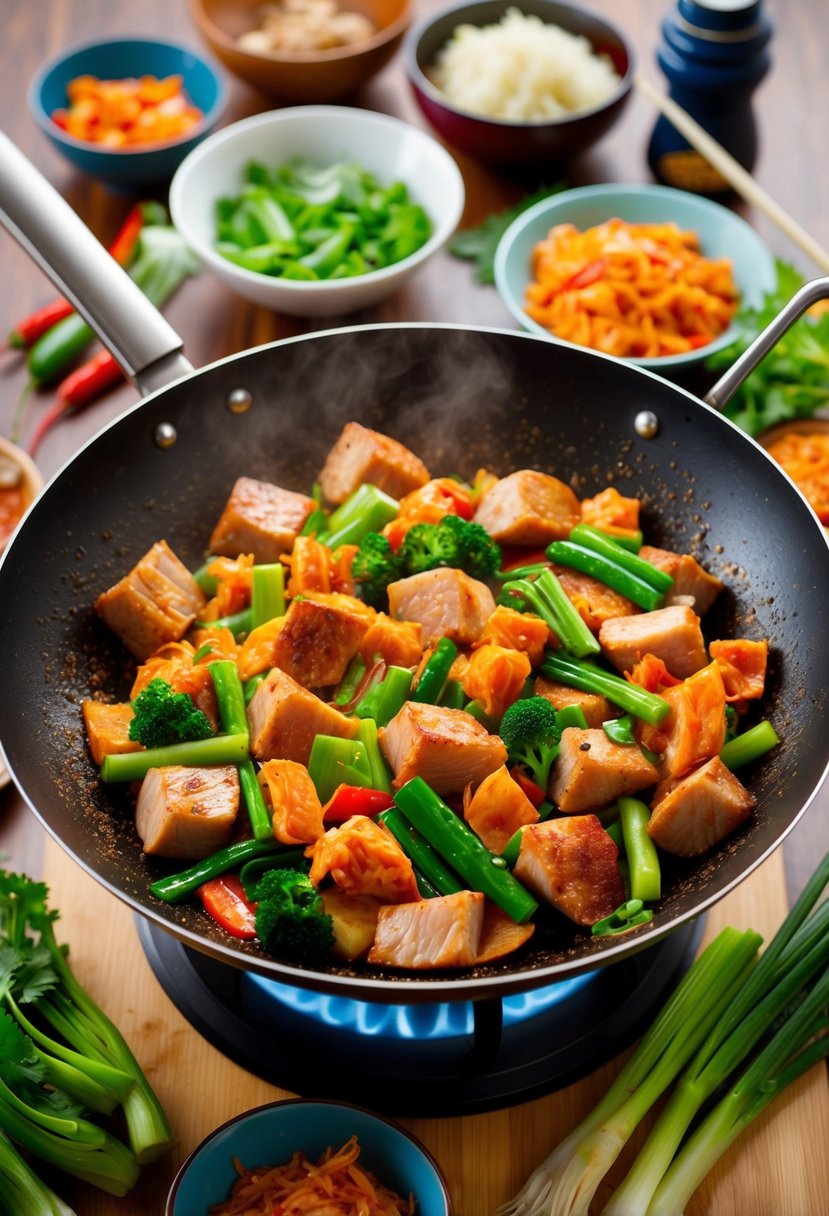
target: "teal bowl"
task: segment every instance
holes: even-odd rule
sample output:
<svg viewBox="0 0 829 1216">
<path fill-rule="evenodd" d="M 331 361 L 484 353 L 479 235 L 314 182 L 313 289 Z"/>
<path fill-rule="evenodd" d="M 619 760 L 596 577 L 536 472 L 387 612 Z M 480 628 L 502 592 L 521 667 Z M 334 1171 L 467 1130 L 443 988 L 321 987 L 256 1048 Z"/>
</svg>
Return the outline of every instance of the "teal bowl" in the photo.
<svg viewBox="0 0 829 1216">
<path fill-rule="evenodd" d="M 225 91 L 221 76 L 208 60 L 184 46 L 164 40 L 141 37 L 122 37 L 86 42 L 66 49 L 42 66 L 31 80 L 28 91 L 29 108 L 35 120 L 57 150 L 74 166 L 120 190 L 137 190 L 168 181 L 186 155 L 216 127 L 224 107 Z M 71 80 L 86 73 L 101 79 L 122 79 L 145 75 L 160 77 L 180 74 L 184 91 L 203 114 L 202 121 L 179 139 L 132 149 L 108 149 L 70 136 L 55 124 L 51 117 L 54 111 L 67 105 L 67 86 Z"/>
<path fill-rule="evenodd" d="M 502 300 L 516 321 L 526 330 L 571 347 L 571 342 L 556 337 L 524 312 L 524 292 L 531 278 L 531 260 L 534 247 L 555 224 L 571 223 L 581 231 L 613 218 L 633 223 L 655 223 L 674 222 L 684 230 L 693 230 L 699 235 L 702 253 L 710 258 L 727 257 L 732 261 L 734 277 L 743 306 L 761 306 L 764 295 L 776 287 L 775 258 L 753 228 L 731 210 L 707 198 L 667 187 L 607 184 L 571 189 L 541 201 L 518 216 L 499 240 L 494 263 L 495 282 Z M 622 361 L 664 372 L 700 363 L 735 339 L 734 328 L 730 327 L 716 339 L 695 351 L 658 357 L 626 358 Z"/>
<path fill-rule="evenodd" d="M 404 1198 L 411 1192 L 416 1199 L 418 1216 L 452 1216 L 453 1210 L 448 1188 L 437 1164 L 422 1144 L 395 1122 L 353 1105 L 322 1100 L 289 1099 L 264 1105 L 236 1116 L 207 1136 L 181 1166 L 167 1198 L 165 1216 L 197 1216 L 226 1198 L 237 1178 L 232 1159 L 236 1156 L 246 1167 L 278 1165 L 288 1161 L 294 1151 L 301 1150 L 314 1161 L 330 1147 L 337 1151 L 355 1133 L 361 1148 L 359 1163 Z"/>
</svg>

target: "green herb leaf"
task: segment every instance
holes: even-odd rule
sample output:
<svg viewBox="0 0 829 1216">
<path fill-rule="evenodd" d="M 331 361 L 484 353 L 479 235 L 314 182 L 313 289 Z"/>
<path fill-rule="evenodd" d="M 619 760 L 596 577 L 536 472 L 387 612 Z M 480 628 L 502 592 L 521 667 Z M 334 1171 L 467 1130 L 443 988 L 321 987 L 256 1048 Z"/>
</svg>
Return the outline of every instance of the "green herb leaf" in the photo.
<svg viewBox="0 0 829 1216">
<path fill-rule="evenodd" d="M 512 207 L 488 217 L 479 226 L 458 232 L 448 245 L 449 252 L 458 258 L 475 262 L 475 276 L 480 283 L 494 284 L 494 258 L 499 241 L 515 218 L 537 203 L 565 189 L 566 183 L 561 182 L 550 186 L 543 186 Z"/>
</svg>

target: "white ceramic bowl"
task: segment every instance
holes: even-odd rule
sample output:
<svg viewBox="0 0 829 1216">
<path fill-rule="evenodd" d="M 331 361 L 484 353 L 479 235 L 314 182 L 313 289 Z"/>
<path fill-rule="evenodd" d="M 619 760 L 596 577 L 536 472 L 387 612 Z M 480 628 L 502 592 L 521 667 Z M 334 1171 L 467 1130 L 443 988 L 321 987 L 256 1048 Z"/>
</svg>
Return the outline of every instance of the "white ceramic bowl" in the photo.
<svg viewBox="0 0 829 1216">
<path fill-rule="evenodd" d="M 170 184 L 170 210 L 174 224 L 213 273 L 241 296 L 257 304 L 294 316 L 340 315 L 370 306 L 400 287 L 424 262 L 447 242 L 457 227 L 464 205 L 463 179 L 454 160 L 433 137 L 393 117 L 361 109 L 332 106 L 301 106 L 263 113 L 230 125 L 202 142 L 182 163 Z M 310 282 L 283 279 L 239 268 L 216 252 L 216 200 L 241 190 L 245 165 L 254 159 L 274 168 L 294 157 L 324 165 L 351 160 L 373 173 L 383 185 L 404 181 L 414 202 L 421 204 L 433 222 L 432 236 L 419 250 L 397 264 L 353 278 Z"/>
</svg>

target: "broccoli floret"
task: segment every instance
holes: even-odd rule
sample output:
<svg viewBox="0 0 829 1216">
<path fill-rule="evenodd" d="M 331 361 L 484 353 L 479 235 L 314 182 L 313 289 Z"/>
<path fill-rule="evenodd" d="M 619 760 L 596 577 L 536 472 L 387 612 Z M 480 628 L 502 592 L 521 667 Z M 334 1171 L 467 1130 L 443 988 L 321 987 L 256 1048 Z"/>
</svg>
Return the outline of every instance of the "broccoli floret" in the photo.
<svg viewBox="0 0 829 1216">
<path fill-rule="evenodd" d="M 129 738 L 147 748 L 163 747 L 174 743 L 208 738 L 214 734 L 210 721 L 204 713 L 196 707 L 191 696 L 186 693 L 175 693 L 167 682 L 159 678 L 153 678 L 132 703 L 134 716 L 129 725 Z"/>
<path fill-rule="evenodd" d="M 561 734 L 555 709 L 545 697 L 536 696 L 515 701 L 505 712 L 501 720 L 499 734 L 507 749 L 510 761 L 523 766 L 529 771 L 537 785 L 546 791 L 551 767 L 558 753 Z"/>
<path fill-rule="evenodd" d="M 438 524 L 418 524 L 407 532 L 398 554 L 409 574 L 444 566 L 460 569 L 477 578 L 485 578 L 492 575 L 500 568 L 501 552 L 499 547 L 482 526 L 448 513 Z"/>
<path fill-rule="evenodd" d="M 255 920 L 256 932 L 265 950 L 279 957 L 310 963 L 325 959 L 331 952 L 335 941 L 332 918 L 325 911 L 323 901 L 306 874 L 292 869 L 271 869 L 264 874 L 256 887 L 255 894 L 257 905 Z"/>
<path fill-rule="evenodd" d="M 351 565 L 351 574 L 357 584 L 361 598 L 371 605 L 378 607 L 383 605 L 388 584 L 401 578 L 404 574 L 403 564 L 399 556 L 395 554 L 387 538 L 371 531 L 362 538 Z"/>
</svg>

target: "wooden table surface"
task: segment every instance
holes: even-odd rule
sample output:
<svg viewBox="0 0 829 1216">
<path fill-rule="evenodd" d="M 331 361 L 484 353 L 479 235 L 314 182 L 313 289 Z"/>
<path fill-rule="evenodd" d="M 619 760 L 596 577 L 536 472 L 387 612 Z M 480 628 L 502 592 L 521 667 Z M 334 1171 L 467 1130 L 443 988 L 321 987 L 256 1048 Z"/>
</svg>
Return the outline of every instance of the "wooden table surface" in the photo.
<svg viewBox="0 0 829 1216">
<path fill-rule="evenodd" d="M 113 237 L 130 202 L 74 170 L 54 152 L 29 115 L 25 99 L 28 81 L 39 64 L 69 43 L 107 34 L 159 34 L 199 45 L 184 1 L 156 0 L 40 0 L 35 4 L 6 3 L 0 53 L 0 125 L 57 187 L 105 244 Z M 824 118 L 829 109 L 829 33 L 824 0 L 793 0 L 788 4 L 766 2 L 777 28 L 772 46 L 773 68 L 754 99 L 762 144 L 756 179 L 824 245 L 829 248 L 829 160 L 825 152 Z M 281 317 L 237 299 L 206 274 L 186 284 L 165 311 L 193 364 L 202 365 L 230 353 L 312 329 L 354 322 L 429 320 L 515 327 L 494 289 L 474 283 L 469 265 L 444 254 L 435 257 L 410 286 L 374 311 L 316 322 Z M 462 226 L 470 226 L 519 198 L 531 185 L 565 178 L 571 186 L 605 181 L 638 182 L 650 180 L 644 154 L 655 116 L 648 101 L 634 95 L 618 125 L 596 148 L 561 170 L 553 168 L 536 179 L 500 172 L 456 155 L 466 182 L 467 200 Z M 3 289 L 0 293 L 0 334 L 55 293 L 49 284 L 11 239 L 0 232 Z M 55 430 L 43 444 L 37 461 L 49 477 L 88 437 L 138 399 L 127 385 Z M 667 0 L 591 0 L 591 6 L 624 26 L 644 71 L 662 86 L 654 60 L 660 21 L 670 6 Z M 800 890 L 817 857 L 829 848 L 829 797 L 824 789 L 782 848 L 789 899 Z M 18 866 L 36 874 L 43 870 L 44 833 L 12 787 L 0 792 L 0 850 Z M 752 1184 L 750 1201 L 734 1186 L 694 1210 L 739 1214 L 789 1211 L 794 1216 L 817 1216 L 826 1206 L 795 1191 L 782 1207 L 771 1192 Z M 420 126 L 425 124 L 409 92 L 399 55 L 352 103 L 399 116 Z M 8 434 L 12 414 L 26 379 L 24 362 L 9 352 L 0 355 L 0 433 Z M 812 278 L 818 271 L 762 216 L 734 199 L 732 205 L 753 223 L 775 253 Z M 226 123 L 270 107 L 267 98 L 229 76 Z M 452 1122 L 425 1135 L 437 1152 L 462 1142 L 471 1153 L 479 1120 L 464 1120 L 463 1136 Z M 763 866 L 781 912 L 785 895 L 779 857 Z M 51 399 L 47 393 L 32 398 L 24 431 L 24 443 Z M 51 856 L 46 870 L 66 884 L 65 864 Z M 459 1207 L 458 1216 L 483 1216 L 487 1206 L 473 1207 L 471 1199 Z M 433 0 L 413 0 L 417 17 L 433 6 Z M 704 391 L 699 377 L 687 384 L 695 391 Z M 128 1211 L 117 1204 L 94 1212 Z M 240 1108 L 231 1101 L 216 1114 Z M 156 1211 L 157 1207 L 129 1207 L 129 1211 Z M 502 1199 L 508 1194 L 499 1183 L 495 1189 Z M 83 942 L 72 947 L 83 955 Z"/>
</svg>

